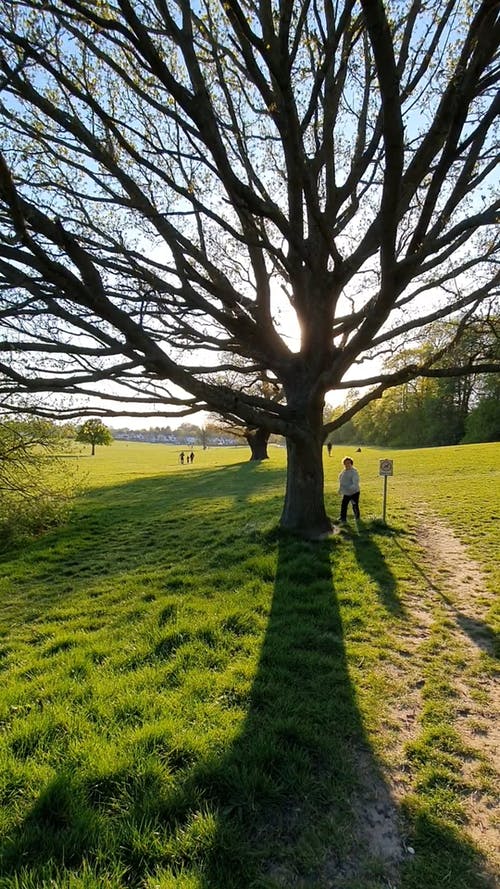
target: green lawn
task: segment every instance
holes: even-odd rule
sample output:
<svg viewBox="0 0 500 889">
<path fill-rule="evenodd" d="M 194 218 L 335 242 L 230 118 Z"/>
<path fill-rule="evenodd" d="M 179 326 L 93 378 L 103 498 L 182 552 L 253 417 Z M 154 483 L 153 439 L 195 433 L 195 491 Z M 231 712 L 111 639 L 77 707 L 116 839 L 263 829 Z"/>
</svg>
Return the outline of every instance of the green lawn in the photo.
<svg viewBox="0 0 500 889">
<path fill-rule="evenodd" d="M 471 826 L 471 799 L 493 812 L 496 780 L 486 745 L 471 744 L 463 730 L 464 693 L 479 737 L 487 730 L 488 692 L 496 666 L 493 646 L 473 652 L 452 616 L 456 613 L 421 570 L 422 550 L 414 531 L 422 503 L 455 529 L 487 573 L 483 619 L 492 639 L 495 630 L 494 591 L 498 588 L 499 444 L 390 453 L 367 449 L 353 455 L 362 478 L 362 525 L 322 543 L 303 542 L 277 532 L 285 479 L 285 450 L 271 447 L 269 462 L 251 465 L 246 448 L 197 450 L 194 465 L 180 466 L 176 447 L 119 442 L 68 460 L 85 487 L 66 526 L 1 557 L 0 690 L 0 889 L 337 889 L 477 889 L 494 884 L 494 860 Z M 325 465 L 328 510 L 338 516 L 337 477 L 344 453 L 336 447 Z M 382 488 L 377 461 L 391 456 L 396 474 L 388 482 L 387 525 L 381 524 Z M 421 627 L 420 605 L 426 609 L 425 628 Z"/>
</svg>

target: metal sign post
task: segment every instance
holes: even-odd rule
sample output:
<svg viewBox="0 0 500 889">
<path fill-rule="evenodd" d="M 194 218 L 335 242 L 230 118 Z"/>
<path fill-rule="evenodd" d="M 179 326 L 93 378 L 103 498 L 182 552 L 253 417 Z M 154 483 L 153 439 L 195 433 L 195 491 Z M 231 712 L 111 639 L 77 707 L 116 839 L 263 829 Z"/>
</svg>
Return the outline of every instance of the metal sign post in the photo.
<svg viewBox="0 0 500 889">
<path fill-rule="evenodd" d="M 382 459 L 379 463 L 379 475 L 384 478 L 383 499 L 383 514 L 382 519 L 385 525 L 386 519 L 387 488 L 387 481 L 388 477 L 393 475 L 393 461 L 390 459 Z"/>
</svg>

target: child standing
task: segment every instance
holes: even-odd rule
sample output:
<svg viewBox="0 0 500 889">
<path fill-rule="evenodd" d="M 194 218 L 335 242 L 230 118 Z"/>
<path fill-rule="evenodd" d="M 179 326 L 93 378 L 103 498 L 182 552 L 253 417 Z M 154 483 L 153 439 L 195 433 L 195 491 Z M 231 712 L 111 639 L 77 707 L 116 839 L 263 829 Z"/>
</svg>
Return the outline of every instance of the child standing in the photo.
<svg viewBox="0 0 500 889">
<path fill-rule="evenodd" d="M 346 456 L 343 460 L 344 469 L 339 475 L 339 491 L 342 497 L 340 516 L 340 522 L 345 524 L 347 517 L 347 508 L 350 501 L 352 504 L 353 512 L 357 521 L 360 517 L 359 502 L 360 490 L 359 475 L 356 469 L 354 469 L 352 458 Z"/>
</svg>

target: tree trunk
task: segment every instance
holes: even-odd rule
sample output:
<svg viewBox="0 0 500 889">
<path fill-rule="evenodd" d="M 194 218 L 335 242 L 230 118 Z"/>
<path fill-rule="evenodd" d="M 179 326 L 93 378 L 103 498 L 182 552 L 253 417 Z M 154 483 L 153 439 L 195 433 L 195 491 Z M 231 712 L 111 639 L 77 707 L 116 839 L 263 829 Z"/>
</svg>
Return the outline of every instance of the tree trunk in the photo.
<svg viewBox="0 0 500 889">
<path fill-rule="evenodd" d="M 310 539 L 320 539 L 332 532 L 332 523 L 326 512 L 324 502 L 324 480 L 322 450 L 322 438 L 318 429 L 318 435 L 308 437 L 304 440 L 287 439 L 287 478 L 285 500 L 280 525 L 284 529 L 292 531 Z"/>
<path fill-rule="evenodd" d="M 250 461 L 260 461 L 268 459 L 267 446 L 270 435 L 269 431 L 259 427 L 251 430 L 246 430 L 245 438 L 251 450 L 251 454 Z"/>
<path fill-rule="evenodd" d="M 91 455 L 94 456 L 95 454 L 95 444 L 93 441 L 91 444 Z"/>
</svg>

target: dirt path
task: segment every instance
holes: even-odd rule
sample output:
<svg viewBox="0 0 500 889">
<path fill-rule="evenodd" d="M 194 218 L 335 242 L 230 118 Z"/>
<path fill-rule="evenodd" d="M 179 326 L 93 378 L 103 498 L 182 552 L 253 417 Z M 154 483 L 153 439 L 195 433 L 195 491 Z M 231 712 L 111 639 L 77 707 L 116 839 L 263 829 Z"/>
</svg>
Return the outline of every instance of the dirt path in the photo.
<svg viewBox="0 0 500 889">
<path fill-rule="evenodd" d="M 362 755 L 360 761 L 361 794 L 357 807 L 362 814 L 358 819 L 359 838 L 369 856 L 382 862 L 388 887 L 399 886 L 398 874 L 402 861 L 415 851 L 406 842 L 398 814 L 401 801 L 413 790 L 411 771 L 408 767 L 406 747 L 421 732 L 422 692 L 422 653 L 430 637 L 431 626 L 437 615 L 446 619 L 451 644 L 466 655 L 467 668 L 445 678 L 453 685 L 454 698 L 450 708 L 450 722 L 471 754 L 463 760 L 461 780 L 472 789 L 463 801 L 466 817 L 465 830 L 488 862 L 492 885 L 500 871 L 499 822 L 500 812 L 491 787 L 500 787 L 500 690 L 482 663 L 483 652 L 494 654 L 492 633 L 486 622 L 488 603 L 491 599 L 481 567 L 469 555 L 465 546 L 447 525 L 422 503 L 414 506 L 415 536 L 422 553 L 417 557 L 404 543 L 396 542 L 421 581 L 406 593 L 404 605 L 412 620 L 402 625 L 396 640 L 396 650 L 390 670 L 395 684 L 402 691 L 392 704 L 386 728 L 391 741 L 387 767 L 384 771 L 384 783 L 364 769 Z"/>
<path fill-rule="evenodd" d="M 451 633 L 460 648 L 468 653 L 469 662 L 463 676 L 454 677 L 455 698 L 453 724 L 472 754 L 463 767 L 463 779 L 476 788 L 466 800 L 467 830 L 476 844 L 496 865 L 500 875 L 500 808 L 495 806 L 490 793 L 479 789 L 484 784 L 480 776 L 488 774 L 489 784 L 500 788 L 500 687 L 494 676 L 485 670 L 482 660 L 483 652 L 494 655 L 494 643 L 493 634 L 486 621 L 488 602 L 491 598 L 481 567 L 468 555 L 467 548 L 446 524 L 424 507 L 419 508 L 417 536 L 422 549 L 421 565 L 428 578 L 431 595 L 441 603 L 452 626 Z"/>
</svg>

